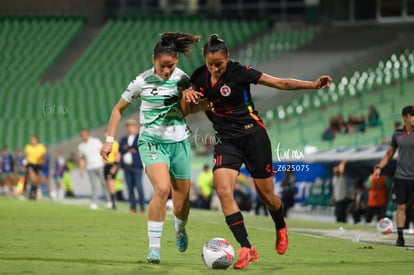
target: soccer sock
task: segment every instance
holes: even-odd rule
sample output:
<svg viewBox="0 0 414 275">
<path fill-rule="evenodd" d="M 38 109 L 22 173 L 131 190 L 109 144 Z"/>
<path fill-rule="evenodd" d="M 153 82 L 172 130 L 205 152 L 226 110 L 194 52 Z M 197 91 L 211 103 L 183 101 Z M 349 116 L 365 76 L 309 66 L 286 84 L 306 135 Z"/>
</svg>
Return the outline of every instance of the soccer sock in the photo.
<svg viewBox="0 0 414 275">
<path fill-rule="evenodd" d="M 116 195 L 115 194 L 111 194 L 110 197 L 111 197 L 112 207 L 114 209 L 116 209 Z"/>
<path fill-rule="evenodd" d="M 398 235 L 398 239 L 403 239 L 403 229 L 405 228 L 401 227 L 398 227 L 397 230 Z"/>
<path fill-rule="evenodd" d="M 244 247 L 251 248 L 252 246 L 248 238 L 247 231 L 245 227 L 243 217 L 240 211 L 236 213 L 225 217 L 228 226 L 232 232 L 237 241 L 240 243 L 241 247 Z"/>
<path fill-rule="evenodd" d="M 148 222 L 148 227 L 149 247 L 151 248 L 153 247 L 160 248 L 160 243 L 163 227 L 163 223 L 165 222 L 149 221 Z"/>
<path fill-rule="evenodd" d="M 187 222 L 187 220 L 181 220 L 176 217 L 174 217 L 174 228 L 175 232 L 179 232 L 183 230 Z"/>
<path fill-rule="evenodd" d="M 37 186 L 33 184 L 32 183 L 29 193 L 29 197 L 34 198 L 36 198 L 37 194 Z"/>
<path fill-rule="evenodd" d="M 269 209 L 268 210 L 274 222 L 277 229 L 283 228 L 286 227 L 285 221 L 284 219 L 283 206 L 281 206 L 278 210 L 274 211 Z"/>
</svg>

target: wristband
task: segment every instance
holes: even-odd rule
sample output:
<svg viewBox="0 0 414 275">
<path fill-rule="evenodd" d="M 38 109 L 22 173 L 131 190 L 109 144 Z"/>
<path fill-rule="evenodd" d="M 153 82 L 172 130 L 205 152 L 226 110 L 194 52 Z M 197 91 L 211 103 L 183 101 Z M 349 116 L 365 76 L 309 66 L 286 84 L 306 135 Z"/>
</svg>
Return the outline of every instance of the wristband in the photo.
<svg viewBox="0 0 414 275">
<path fill-rule="evenodd" d="M 114 137 L 112 136 L 107 136 L 105 141 L 111 143 L 115 142 L 114 141 Z"/>
<path fill-rule="evenodd" d="M 377 166 L 376 164 L 375 169 L 379 169 L 382 170 L 382 166 L 381 168 L 378 164 Z"/>
</svg>

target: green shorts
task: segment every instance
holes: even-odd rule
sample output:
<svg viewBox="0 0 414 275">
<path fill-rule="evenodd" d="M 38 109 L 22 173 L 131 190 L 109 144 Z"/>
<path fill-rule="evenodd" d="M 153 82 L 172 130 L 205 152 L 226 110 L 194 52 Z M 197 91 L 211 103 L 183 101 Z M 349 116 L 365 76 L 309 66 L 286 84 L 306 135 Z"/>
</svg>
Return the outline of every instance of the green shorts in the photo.
<svg viewBox="0 0 414 275">
<path fill-rule="evenodd" d="M 168 167 L 171 177 L 175 179 L 191 179 L 191 153 L 190 144 L 188 140 L 183 141 L 174 143 L 165 143 L 147 142 L 139 143 L 138 147 L 139 151 L 142 161 L 145 166 L 149 166 L 156 163 L 166 163 Z"/>
</svg>

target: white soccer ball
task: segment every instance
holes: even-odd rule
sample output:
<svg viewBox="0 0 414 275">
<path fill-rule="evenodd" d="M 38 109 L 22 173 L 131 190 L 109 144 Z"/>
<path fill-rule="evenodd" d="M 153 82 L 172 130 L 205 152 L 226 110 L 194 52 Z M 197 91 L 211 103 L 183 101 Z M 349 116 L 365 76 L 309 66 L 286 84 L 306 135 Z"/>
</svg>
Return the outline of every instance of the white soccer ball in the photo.
<svg viewBox="0 0 414 275">
<path fill-rule="evenodd" d="M 385 218 L 380 219 L 377 224 L 377 229 L 381 234 L 385 234 L 387 235 L 391 233 L 392 233 L 393 225 L 393 221 L 388 218 L 385 217 Z"/>
<path fill-rule="evenodd" d="M 234 249 L 230 243 L 226 240 L 222 238 L 213 238 L 204 245 L 202 251 L 202 258 L 204 263 L 208 268 L 213 269 L 226 269 L 233 263 L 235 254 Z"/>
</svg>

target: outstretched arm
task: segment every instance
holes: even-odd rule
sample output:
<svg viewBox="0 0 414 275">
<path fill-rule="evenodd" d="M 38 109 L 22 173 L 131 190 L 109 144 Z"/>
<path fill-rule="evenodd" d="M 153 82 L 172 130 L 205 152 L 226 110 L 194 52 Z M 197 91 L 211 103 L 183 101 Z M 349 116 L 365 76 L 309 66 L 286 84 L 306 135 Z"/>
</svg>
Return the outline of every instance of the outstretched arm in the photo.
<svg viewBox="0 0 414 275">
<path fill-rule="evenodd" d="M 108 126 L 107 132 L 108 136 L 114 137 L 118 126 L 122 116 L 123 111 L 128 107 L 130 103 L 121 98 L 114 107 L 112 111 Z M 101 154 L 104 160 L 107 160 L 108 155 L 109 155 L 112 150 L 112 143 L 114 142 L 105 142 L 101 150 Z"/>
<path fill-rule="evenodd" d="M 260 78 L 258 83 L 269 87 L 276 88 L 282 90 L 288 90 L 311 89 L 316 89 L 325 88 L 329 87 L 333 79 L 329 76 L 325 75 L 319 76 L 316 80 L 312 81 L 308 81 L 295 79 L 285 78 L 279 78 L 271 76 L 267 74 L 263 73 L 262 77 Z"/>
</svg>

